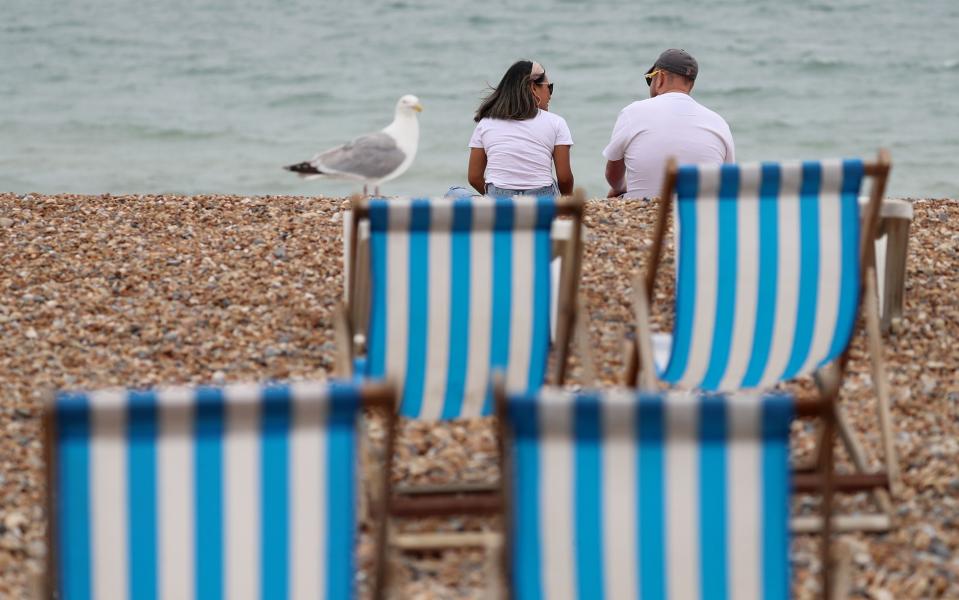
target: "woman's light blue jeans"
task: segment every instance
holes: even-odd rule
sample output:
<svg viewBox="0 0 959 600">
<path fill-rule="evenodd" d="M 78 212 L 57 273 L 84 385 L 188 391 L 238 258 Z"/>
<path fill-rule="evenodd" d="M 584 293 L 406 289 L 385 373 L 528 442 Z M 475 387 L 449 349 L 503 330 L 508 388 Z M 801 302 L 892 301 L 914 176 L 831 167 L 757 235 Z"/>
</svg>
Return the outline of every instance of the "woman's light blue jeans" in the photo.
<svg viewBox="0 0 959 600">
<path fill-rule="evenodd" d="M 542 196 L 558 196 L 559 192 L 555 183 L 550 185 L 537 188 L 522 190 L 514 190 L 501 188 L 489 183 L 486 186 L 486 195 L 493 197 L 511 197 L 517 195 L 528 195 L 537 197 Z"/>
</svg>

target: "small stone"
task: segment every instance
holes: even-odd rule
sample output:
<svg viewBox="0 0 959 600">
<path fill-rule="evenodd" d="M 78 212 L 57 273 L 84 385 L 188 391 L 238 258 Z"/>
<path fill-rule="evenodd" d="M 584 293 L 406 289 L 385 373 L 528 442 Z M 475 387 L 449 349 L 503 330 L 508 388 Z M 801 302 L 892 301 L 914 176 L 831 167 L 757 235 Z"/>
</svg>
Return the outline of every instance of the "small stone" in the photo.
<svg viewBox="0 0 959 600">
<path fill-rule="evenodd" d="M 13 220 L 7 217 L 3 217 L 1 218 L 0 219 L 0 227 L 4 228 L 8 228 L 12 226 L 15 222 Z"/>
</svg>

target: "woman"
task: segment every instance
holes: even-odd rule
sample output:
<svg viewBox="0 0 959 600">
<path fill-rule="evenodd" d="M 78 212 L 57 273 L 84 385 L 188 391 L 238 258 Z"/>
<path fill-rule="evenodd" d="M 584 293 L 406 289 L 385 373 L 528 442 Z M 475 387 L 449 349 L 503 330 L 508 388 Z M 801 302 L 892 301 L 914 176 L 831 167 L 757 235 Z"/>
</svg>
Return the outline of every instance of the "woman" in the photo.
<svg viewBox="0 0 959 600">
<path fill-rule="evenodd" d="M 541 65 L 531 61 L 521 60 L 511 65 L 498 85 L 479 107 L 474 118 L 477 124 L 469 145 L 471 149 L 468 171 L 468 181 L 479 193 L 494 196 L 572 194 L 574 180 L 570 165 L 570 148 L 573 142 L 568 126 L 563 118 L 547 111 L 553 87 Z M 552 171 L 555 163 L 556 180 Z"/>
</svg>

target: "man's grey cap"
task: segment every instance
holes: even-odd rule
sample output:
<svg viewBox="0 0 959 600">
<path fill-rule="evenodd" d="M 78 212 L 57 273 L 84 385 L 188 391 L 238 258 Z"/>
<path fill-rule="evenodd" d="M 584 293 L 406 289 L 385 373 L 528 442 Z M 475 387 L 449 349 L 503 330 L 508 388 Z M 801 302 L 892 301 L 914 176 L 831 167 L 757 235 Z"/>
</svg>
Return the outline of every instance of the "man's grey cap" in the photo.
<svg viewBox="0 0 959 600">
<path fill-rule="evenodd" d="M 668 49 L 661 54 L 653 65 L 647 72 L 647 74 L 659 68 L 688 77 L 692 80 L 695 80 L 698 73 L 698 63 L 689 53 L 682 49 Z"/>
</svg>

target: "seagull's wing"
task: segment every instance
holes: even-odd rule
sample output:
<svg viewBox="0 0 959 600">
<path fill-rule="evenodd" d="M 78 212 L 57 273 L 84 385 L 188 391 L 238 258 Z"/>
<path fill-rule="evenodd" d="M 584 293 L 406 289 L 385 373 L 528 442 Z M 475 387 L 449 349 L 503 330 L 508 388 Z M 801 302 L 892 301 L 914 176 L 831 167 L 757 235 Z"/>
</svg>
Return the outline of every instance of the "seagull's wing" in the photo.
<svg viewBox="0 0 959 600">
<path fill-rule="evenodd" d="M 319 154 L 309 161 L 318 170 L 325 173 L 335 173 L 373 180 L 389 175 L 401 165 L 406 157 L 405 153 L 398 147 L 395 138 L 386 133 L 378 132 L 359 137 L 348 143 L 331 149 Z"/>
</svg>

